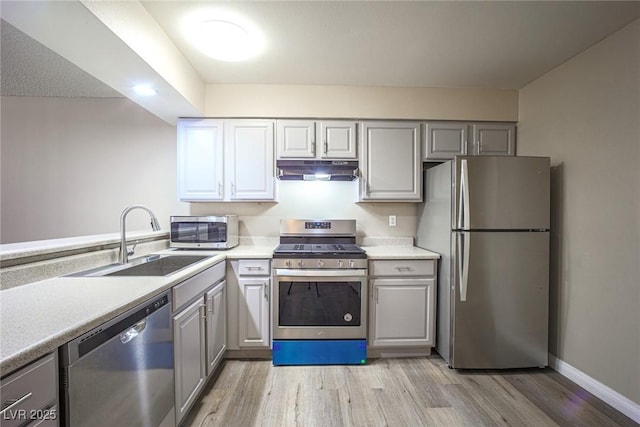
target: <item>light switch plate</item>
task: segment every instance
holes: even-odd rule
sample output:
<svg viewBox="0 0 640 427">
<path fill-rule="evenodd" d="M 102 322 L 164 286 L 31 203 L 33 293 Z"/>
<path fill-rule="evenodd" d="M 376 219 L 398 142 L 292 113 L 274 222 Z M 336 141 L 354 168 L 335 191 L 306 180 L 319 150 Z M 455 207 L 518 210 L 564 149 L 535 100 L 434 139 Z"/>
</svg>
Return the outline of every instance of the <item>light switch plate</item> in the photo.
<svg viewBox="0 0 640 427">
<path fill-rule="evenodd" d="M 395 227 L 397 223 L 396 215 L 389 215 L 388 220 L 388 221 L 390 227 Z"/>
</svg>

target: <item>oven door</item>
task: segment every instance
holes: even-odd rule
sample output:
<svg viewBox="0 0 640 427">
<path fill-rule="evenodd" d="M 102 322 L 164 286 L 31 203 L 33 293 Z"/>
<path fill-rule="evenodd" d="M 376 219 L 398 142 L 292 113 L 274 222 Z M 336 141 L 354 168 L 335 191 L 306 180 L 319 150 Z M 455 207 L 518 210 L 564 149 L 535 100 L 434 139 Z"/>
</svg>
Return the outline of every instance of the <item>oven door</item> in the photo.
<svg viewBox="0 0 640 427">
<path fill-rule="evenodd" d="M 347 270 L 315 270 L 275 269 L 274 274 L 273 307 L 273 339 L 366 339 L 367 297 L 367 269 Z"/>
</svg>

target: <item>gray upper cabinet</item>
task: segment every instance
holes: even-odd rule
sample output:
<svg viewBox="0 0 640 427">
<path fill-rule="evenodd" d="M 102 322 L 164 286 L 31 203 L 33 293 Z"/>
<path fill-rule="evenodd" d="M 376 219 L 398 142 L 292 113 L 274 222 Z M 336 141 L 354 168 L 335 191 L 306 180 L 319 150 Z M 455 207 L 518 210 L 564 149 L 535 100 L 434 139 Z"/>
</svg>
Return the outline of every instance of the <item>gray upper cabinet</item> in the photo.
<svg viewBox="0 0 640 427">
<path fill-rule="evenodd" d="M 472 125 L 473 131 L 473 150 L 469 153 L 474 155 L 495 156 L 516 156 L 516 125 L 512 123 L 475 123 Z"/>
<path fill-rule="evenodd" d="M 424 123 L 423 146 L 423 161 L 440 161 L 452 159 L 457 155 L 511 156 L 516 156 L 516 125 L 512 123 L 487 123 L 479 122 L 475 123 L 459 122 L 428 122 Z"/>
<path fill-rule="evenodd" d="M 424 139 L 423 149 L 424 161 L 437 160 L 446 160 L 451 159 L 457 155 L 467 155 L 469 125 L 467 123 L 453 122 L 427 122 L 424 126 L 423 141 Z"/>
<path fill-rule="evenodd" d="M 274 125 L 273 120 L 253 120 L 239 119 L 237 120 L 226 120 L 224 124 L 225 174 L 225 199 L 233 201 L 270 200 L 275 200 L 275 172 L 273 155 L 274 151 L 273 142 Z"/>
<path fill-rule="evenodd" d="M 224 199 L 224 158 L 223 121 L 210 119 L 183 119 L 178 121 L 177 128 L 177 176 L 178 198 L 182 201 L 218 201 Z"/>
<path fill-rule="evenodd" d="M 420 143 L 420 124 L 416 122 L 393 121 L 387 122 L 377 121 L 361 122 L 360 143 L 360 166 L 362 174 L 360 181 L 360 201 L 395 201 L 418 202 L 422 200 L 422 191 Z"/>
<path fill-rule="evenodd" d="M 177 146 L 178 198 L 182 201 L 201 202 L 224 201 L 258 201 L 275 199 L 274 133 L 274 120 L 255 120 L 181 119 L 178 123 Z"/>
<path fill-rule="evenodd" d="M 276 120 L 277 159 L 357 159 L 357 153 L 356 122 L 345 120 L 330 120 L 326 121 L 304 120 Z"/>
</svg>

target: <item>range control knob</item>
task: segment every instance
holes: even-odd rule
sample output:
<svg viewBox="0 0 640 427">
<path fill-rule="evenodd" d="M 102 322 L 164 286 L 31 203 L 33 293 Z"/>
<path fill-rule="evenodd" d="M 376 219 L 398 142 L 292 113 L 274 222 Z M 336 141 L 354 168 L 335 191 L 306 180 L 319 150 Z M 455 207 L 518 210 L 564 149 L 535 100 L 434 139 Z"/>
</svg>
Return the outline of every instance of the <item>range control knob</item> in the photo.
<svg viewBox="0 0 640 427">
<path fill-rule="evenodd" d="M 304 264 L 303 260 L 298 260 L 298 264 L 297 262 L 299 268 L 301 268 L 305 265 Z"/>
<path fill-rule="evenodd" d="M 323 260 L 319 260 L 318 263 L 318 267 L 322 268 L 324 266 L 324 262 Z"/>
<path fill-rule="evenodd" d="M 292 261 L 290 260 L 286 260 L 285 263 L 285 267 L 290 268 L 292 265 Z"/>
<path fill-rule="evenodd" d="M 338 260 L 337 262 L 338 268 L 343 268 L 343 260 Z"/>
<path fill-rule="evenodd" d="M 354 268 L 355 264 L 355 261 L 353 260 L 349 260 L 349 266 L 350 268 Z"/>
</svg>

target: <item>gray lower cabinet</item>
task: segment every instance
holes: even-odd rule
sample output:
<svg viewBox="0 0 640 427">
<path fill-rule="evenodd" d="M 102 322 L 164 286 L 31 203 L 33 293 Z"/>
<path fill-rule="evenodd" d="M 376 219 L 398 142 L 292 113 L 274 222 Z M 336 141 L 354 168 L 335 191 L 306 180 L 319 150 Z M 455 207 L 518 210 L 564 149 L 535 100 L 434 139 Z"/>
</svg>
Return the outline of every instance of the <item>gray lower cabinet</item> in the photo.
<svg viewBox="0 0 640 427">
<path fill-rule="evenodd" d="M 211 375 L 215 370 L 222 359 L 226 348 L 226 335 L 227 331 L 226 324 L 226 282 L 224 281 L 205 294 L 207 315 L 206 313 L 207 375 Z"/>
<path fill-rule="evenodd" d="M 204 305 L 201 300 L 197 300 L 183 310 L 173 319 L 174 337 L 174 347 L 176 402 L 176 417 L 178 422 L 183 418 L 197 398 L 205 383 L 206 377 L 205 355 L 206 349 L 204 316 L 203 318 Z"/>
<path fill-rule="evenodd" d="M 51 353 L 0 380 L 0 394 L 1 398 L 0 423 L 3 427 L 22 426 L 59 426 L 58 399 L 58 378 L 57 353 Z"/>
<path fill-rule="evenodd" d="M 435 308 L 436 260 L 374 260 L 369 263 L 370 281 L 370 303 L 369 338 L 368 343 L 371 348 L 382 347 L 432 347 L 435 343 Z"/>
<path fill-rule="evenodd" d="M 226 345 L 226 308 L 224 302 L 226 293 L 225 270 L 225 263 L 221 262 L 173 287 L 173 299 L 174 313 L 173 317 L 176 425 L 180 423 L 200 394 L 208 379 L 222 359 Z"/>
<path fill-rule="evenodd" d="M 271 288 L 270 259 L 242 259 L 229 261 L 230 272 L 227 276 L 228 286 L 228 304 L 230 308 L 228 318 L 228 350 L 250 350 L 269 349 L 271 344 L 271 316 L 270 312 Z"/>
</svg>

